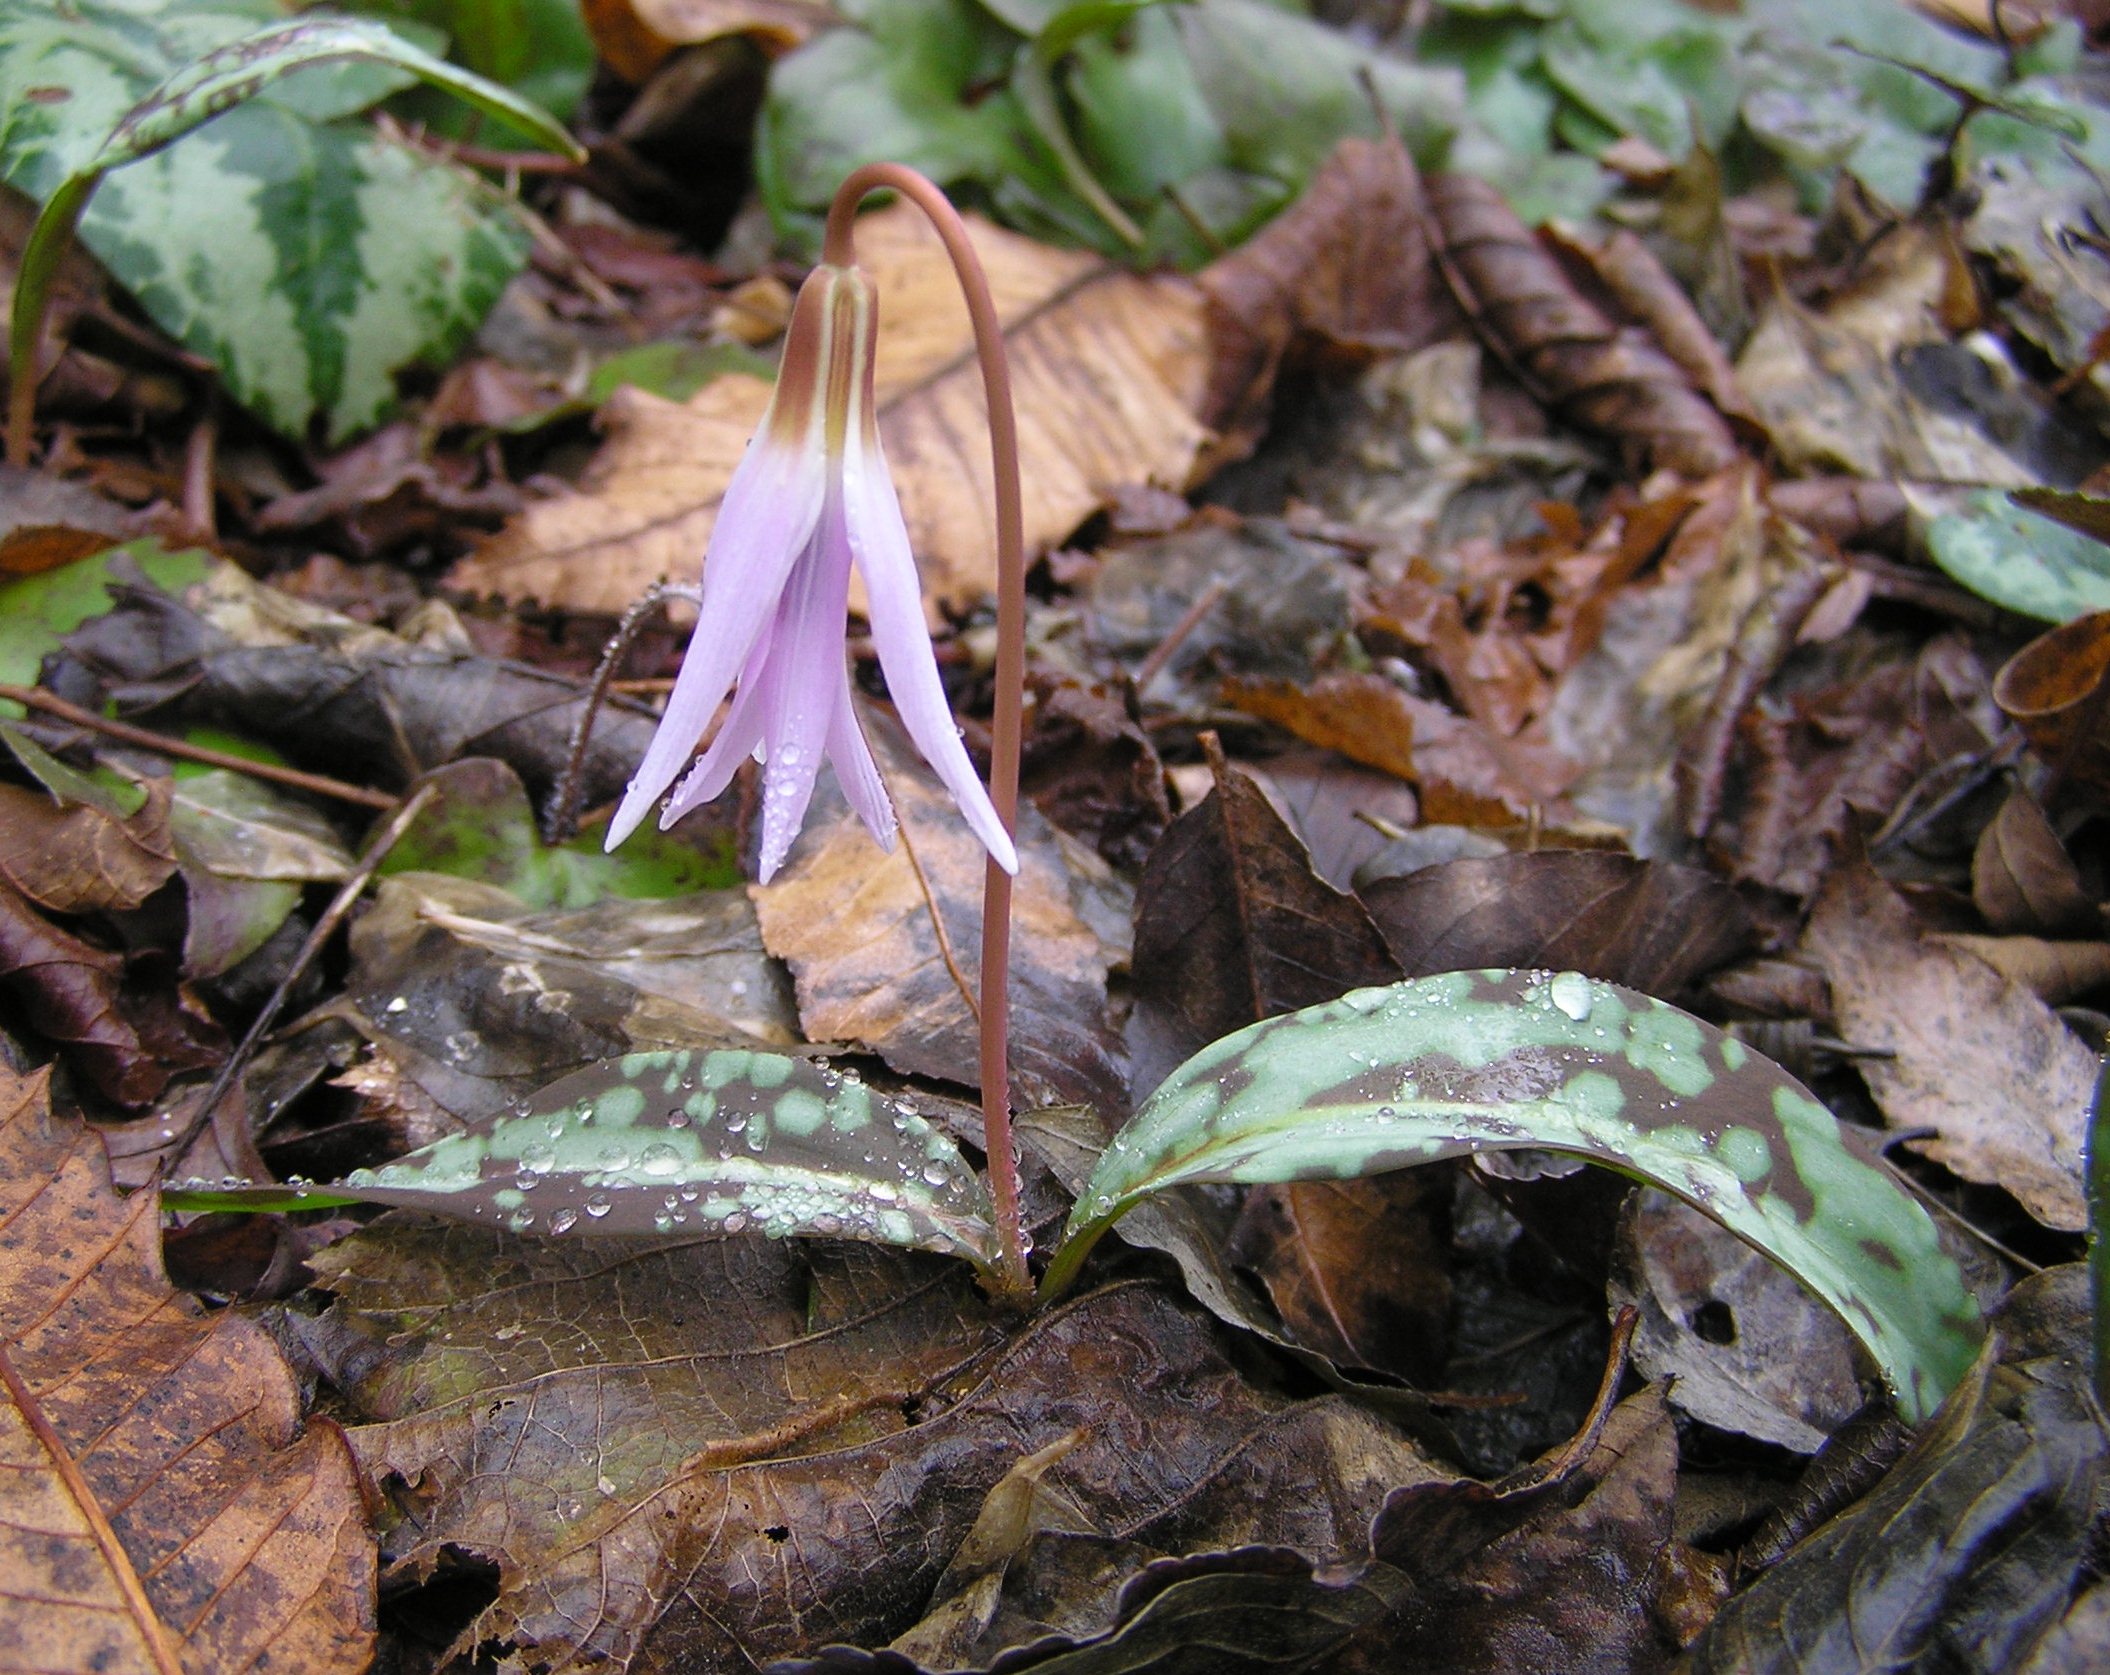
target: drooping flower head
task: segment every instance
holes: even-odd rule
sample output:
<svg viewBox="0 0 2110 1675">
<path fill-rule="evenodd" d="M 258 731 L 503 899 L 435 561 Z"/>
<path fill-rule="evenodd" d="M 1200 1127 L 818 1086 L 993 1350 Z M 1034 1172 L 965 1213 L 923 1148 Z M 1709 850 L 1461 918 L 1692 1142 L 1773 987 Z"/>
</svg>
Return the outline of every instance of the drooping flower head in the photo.
<svg viewBox="0 0 2110 1675">
<path fill-rule="evenodd" d="M 729 689 L 738 686 L 717 738 L 665 803 L 661 828 L 721 793 L 749 754 L 764 765 L 758 875 L 765 883 L 777 870 L 802 824 L 823 754 L 830 760 L 847 799 L 878 843 L 890 848 L 895 825 L 892 805 L 852 709 L 845 640 L 848 582 L 853 564 L 864 580 L 872 636 L 892 699 L 909 734 L 991 856 L 1008 872 L 1017 871 L 1016 851 L 960 741 L 936 668 L 911 546 L 878 439 L 874 398 L 876 299 L 869 279 L 855 266 L 817 267 L 798 293 L 774 394 L 757 433 L 729 482 L 706 551 L 699 618 L 664 715 L 608 829 L 609 850 L 630 834 L 688 761 Z"/>
</svg>

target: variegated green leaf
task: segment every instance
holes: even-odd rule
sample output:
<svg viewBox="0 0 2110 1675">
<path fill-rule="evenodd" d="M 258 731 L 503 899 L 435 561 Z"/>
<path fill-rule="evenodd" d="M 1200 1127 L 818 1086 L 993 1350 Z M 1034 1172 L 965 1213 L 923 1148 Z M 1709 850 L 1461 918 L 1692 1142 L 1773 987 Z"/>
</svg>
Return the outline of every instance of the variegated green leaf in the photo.
<svg viewBox="0 0 2110 1675">
<path fill-rule="evenodd" d="M 1358 1177 L 1465 1153 L 1533 1147 L 1572 1153 L 1646 1180 L 1678 1195 L 1778 1262 L 1842 1315 L 1881 1366 L 1909 1420 L 1925 1418 L 1970 1365 L 1980 1334 L 1979 1311 L 1926 1213 L 1892 1178 L 1845 1147 L 1832 1114 L 1792 1078 L 1735 1040 L 1662 1001 L 1572 972 L 1458 972 L 1375 989 L 1256 1024 L 1214 1043 L 1174 1072 L 1111 1143 L 1075 1208 L 1043 1293 L 1061 1290 L 1104 1229 L 1145 1195 L 1178 1185 Z"/>
<path fill-rule="evenodd" d="M 191 1183 L 164 1194 L 172 1208 L 314 1208 L 361 1202 L 411 1208 L 534 1234 L 672 1235 L 753 1232 L 862 1240 L 961 1255 L 987 1270 L 997 1261 L 997 1246 L 985 1189 L 950 1138 L 906 1105 L 822 1064 L 768 1052 L 723 1051 L 634 1053 L 566 1075 L 479 1132 L 453 1136 L 335 1186 L 217 1190 Z"/>
<path fill-rule="evenodd" d="M 269 8 L 217 0 L 187 8 L 167 0 L 84 0 L 58 8 L 39 0 L 0 0 L 0 171 L 44 204 L 22 259 L 11 331 L 13 365 L 28 365 L 51 275 L 76 221 L 88 246 L 167 331 L 219 366 L 233 395 L 279 429 L 299 435 L 317 413 L 334 439 L 376 422 L 393 399 L 396 370 L 450 353 L 478 322 L 525 257 L 527 236 L 506 200 L 469 173 L 378 139 L 361 124 L 328 121 L 418 78 L 527 129 L 541 144 L 577 152 L 556 121 L 514 94 L 430 55 L 375 22 L 313 17 L 242 35 Z M 337 66 L 331 86 L 286 77 L 323 64 Z"/>
</svg>

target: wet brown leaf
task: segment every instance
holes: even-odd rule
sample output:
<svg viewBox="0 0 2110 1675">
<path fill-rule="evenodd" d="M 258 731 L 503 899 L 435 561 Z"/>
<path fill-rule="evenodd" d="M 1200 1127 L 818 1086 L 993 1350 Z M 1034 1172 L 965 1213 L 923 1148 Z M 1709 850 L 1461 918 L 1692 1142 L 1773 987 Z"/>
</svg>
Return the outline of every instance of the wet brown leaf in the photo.
<svg viewBox="0 0 2110 1675">
<path fill-rule="evenodd" d="M 1274 722 L 1307 741 L 1394 774 L 1417 788 L 1424 818 L 1430 822 L 1493 826 L 1520 822 L 1536 813 L 1559 817 L 1559 796 L 1574 776 L 1574 768 L 1538 737 L 1507 738 L 1483 724 L 1408 693 L 1382 675 L 1337 672 L 1303 685 L 1277 680 L 1236 679 L 1226 683 L 1225 698 L 1240 709 Z"/>
<path fill-rule="evenodd" d="M 1673 1406 L 1715 1427 L 1810 1454 L 1863 1404 L 1852 1339 L 1844 1323 L 1781 1269 L 1696 1211 L 1657 1189 L 1632 1193 L 1622 1211 L 1609 1298 L 1614 1305 L 1633 1304 L 1640 1312 L 1633 1348 L 1637 1371 L 1666 1383 Z"/>
<path fill-rule="evenodd" d="M 157 1063 L 133 1024 L 120 1011 L 122 960 L 63 931 L 35 911 L 10 884 L 0 883 L 0 982 L 38 1033 L 61 1046 L 97 1090 L 123 1106 L 139 1106 L 155 1098 L 169 1081 L 169 1069 Z"/>
<path fill-rule="evenodd" d="M 129 818 L 120 818 L 114 809 L 60 800 L 44 791 L 0 783 L 0 874 L 27 898 L 60 913 L 135 909 L 172 876 L 177 866 L 169 824 L 172 785 L 165 778 L 148 781 L 145 803 Z"/>
<path fill-rule="evenodd" d="M 1135 1088 L 1140 1095 L 1196 1050 L 1248 1023 L 1337 997 L 1349 989 L 1393 980 L 1399 972 L 1361 905 L 1316 877 L 1303 847 L 1251 778 L 1218 754 L 1212 757 L 1214 791 L 1172 823 L 1145 866 L 1135 904 Z"/>
<path fill-rule="evenodd" d="M 1511 366 L 1534 395 L 1662 465 L 1689 475 L 1706 475 L 1735 463 L 1740 453 L 1725 421 L 1676 362 L 1639 330 L 1622 330 L 1579 293 L 1494 188 L 1476 177 L 1445 174 L 1427 186 L 1439 266 L 1458 303 L 1491 348 Z"/>
<path fill-rule="evenodd" d="M 448 1547 L 501 1566 L 500 1598 L 461 1639 L 517 1647 L 543 1666 L 714 1674 L 839 1640 L 882 1641 L 913 1624 L 996 1486 L 1027 1454 L 1075 1438 L 1040 1480 L 1082 1514 L 1079 1542 L 1098 1560 L 1027 1597 L 1044 1622 L 1096 1631 L 1129 1571 L 1157 1554 L 1260 1538 L 1354 1559 L 1386 1489 L 1438 1475 L 1381 1424 L 1336 1398 L 1289 1404 L 1254 1391 L 1222 1353 L 1203 1319 L 1147 1285 L 1117 1286 L 1008 1330 L 958 1266 L 882 1250 L 737 1238 L 646 1246 L 618 1241 L 533 1241 L 391 1219 L 316 1258 L 339 1302 L 307 1336 L 366 1423 L 352 1437 L 400 1513 L 388 1542 L 407 1581 Z M 999 1612 L 990 1634 L 1005 1645 L 1015 1620 Z"/>
<path fill-rule="evenodd" d="M 970 218 L 970 230 L 1003 318 L 1022 433 L 1025 533 L 1029 549 L 1062 539 L 1126 485 L 1150 482 L 1184 488 L 1208 439 L 1198 414 L 1208 373 L 1200 292 L 1182 279 L 1138 277 L 1088 254 L 1055 250 Z M 694 581 L 722 492 L 769 398 L 766 383 L 731 374 L 707 385 L 685 406 L 625 389 L 602 412 L 609 439 L 581 490 L 538 503 L 451 573 L 450 584 L 469 591 L 615 617 L 657 580 Z M 949 265 L 918 213 L 903 203 L 859 219 L 858 253 L 881 298 L 876 395 L 880 432 L 930 603 L 957 610 L 973 605 L 993 588 L 995 543 L 985 411 L 968 323 Z"/>
<path fill-rule="evenodd" d="M 1448 1353 L 1450 1176 L 1447 1171 L 1420 1169 L 1364 1180 L 1297 1183 L 1260 1188 L 1250 1193 L 1232 1236 L 1231 1259 L 1255 1270 L 1294 1340 L 1336 1364 L 1397 1374 L 1427 1387 L 1439 1378 Z"/>
<path fill-rule="evenodd" d="M 367 1667 L 374 1648 L 374 1556 L 353 1459 L 340 1429 L 320 1419 L 302 1428 L 299 1390 L 279 1350 L 254 1322 L 229 1312 L 209 1314 L 170 1287 L 161 1266 L 158 1197 L 151 1189 L 121 1200 L 112 1189 L 100 1142 L 78 1125 L 53 1119 L 42 1076 L 22 1081 L 0 1070 L 0 1345 L 6 1377 L 0 1415 L 10 1482 L 0 1520 L 0 1621 L 7 1623 L 6 1659 L 13 1667 L 53 1671 L 283 1668 L 352 1674 Z"/>
<path fill-rule="evenodd" d="M 2092 1576 L 2089 1535 L 2110 1450 L 2088 1389 L 2088 1280 L 2079 1265 L 2066 1265 L 2026 1279 L 2006 1303 L 1977 1365 L 1886 1478 L 1859 1504 L 1819 1529 L 1723 1609 L 1684 1667 L 1692 1675 L 1808 1675 L 1906 1669 L 2019 1670 L 2041 1644 L 2057 1670 L 2057 1643 L 2070 1596 Z M 2091 1631 L 2101 1643 L 2100 1612 Z"/>
<path fill-rule="evenodd" d="M 2063 783 L 2100 803 L 2110 794 L 2110 654 L 2110 612 L 2096 612 L 2048 630 L 2012 656 L 1994 678 L 1993 694 L 2001 709 L 2021 726 L 2033 749 L 2059 772 Z"/>
<path fill-rule="evenodd" d="M 1021 790 L 1056 827 L 1091 845 L 1109 864 L 1129 870 L 1139 867 L 1171 818 L 1164 771 L 1155 748 L 1132 712 L 1132 695 L 1126 688 L 1032 675 L 1029 720 L 1022 747 Z"/>
<path fill-rule="evenodd" d="M 1675 998 L 1701 976 L 1745 950 L 1753 929 L 1734 891 L 1710 874 L 1676 864 L 1590 851 L 1550 850 L 1448 862 L 1371 883 L 1361 896 L 1406 976 L 1493 966 L 1568 968 L 1665 998 Z"/>
<path fill-rule="evenodd" d="M 1454 318 L 1430 262 L 1424 194 L 1418 172 L 1402 144 L 1350 138 L 1339 145 L 1292 207 L 1200 275 L 1215 363 L 1204 413 L 1217 430 L 1236 432 L 1261 421 L 1281 363 L 1300 342 L 1315 342 L 1337 352 L 1405 352 L 1434 339 Z"/>
<path fill-rule="evenodd" d="M 859 819 L 840 803 L 828 818 L 812 820 L 781 875 L 751 889 L 765 945 L 793 969 L 802 1024 L 809 1040 L 863 1043 L 899 1070 L 977 1087 L 979 982 L 985 853 L 925 765 L 892 727 L 867 729 L 901 824 L 891 853 L 876 848 Z M 1107 973 L 1125 955 L 1126 891 L 1095 856 L 1056 832 L 1030 805 L 1023 805 L 1016 833 L 1022 863 L 1014 891 L 1011 984 L 1012 1093 L 1020 1105 L 1086 1103 L 1108 1112 L 1127 1109 L 1121 1046 L 1108 1014 Z"/>
<path fill-rule="evenodd" d="M 2052 937 L 2069 936 L 2100 927 L 2102 917 L 2082 886 L 2076 866 L 2035 799 L 2019 784 L 1981 833 L 1972 863 L 1972 892 L 1974 903 L 1992 931 Z"/>
<path fill-rule="evenodd" d="M 1966 1179 L 2003 1186 L 2040 1222 L 2068 1231 L 2087 1221 L 2081 1175 L 2084 1128 L 2095 1085 L 2094 1055 L 2045 1004 L 1974 957 L 1923 935 L 1910 909 L 1875 871 L 1863 863 L 1839 867 L 1818 892 L 1805 943 L 1830 976 L 1838 1035 L 1862 1048 L 1889 1049 L 1895 1056 L 1854 1061 L 1889 1122 L 1899 1128 L 1933 1128 L 1937 1137 L 1924 1143 L 1929 1155 Z"/>
</svg>

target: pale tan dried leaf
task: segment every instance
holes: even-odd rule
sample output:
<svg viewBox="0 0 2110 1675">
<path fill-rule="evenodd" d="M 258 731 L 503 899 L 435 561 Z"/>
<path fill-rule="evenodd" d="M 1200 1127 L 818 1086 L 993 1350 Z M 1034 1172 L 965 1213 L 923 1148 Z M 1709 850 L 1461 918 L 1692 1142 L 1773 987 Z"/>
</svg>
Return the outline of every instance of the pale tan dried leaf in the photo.
<svg viewBox="0 0 2110 1675">
<path fill-rule="evenodd" d="M 969 227 L 1006 329 L 1023 456 L 1025 537 L 1030 548 L 1060 540 L 1124 488 L 1141 483 L 1185 487 L 1209 436 L 1198 417 L 1210 369 L 1199 290 L 1179 278 L 1140 278 L 1089 254 L 1055 250 L 970 218 Z M 625 389 L 602 412 L 610 439 L 580 490 L 536 504 L 450 574 L 454 587 L 573 610 L 614 616 L 657 580 L 694 581 L 724 487 L 768 401 L 766 384 L 737 374 L 715 380 L 684 406 Z M 857 250 L 881 298 L 876 392 L 881 436 L 922 572 L 926 600 L 936 607 L 968 607 L 993 588 L 995 537 L 986 410 L 967 319 L 949 265 L 917 211 L 897 205 L 859 220 Z"/>
<path fill-rule="evenodd" d="M 1922 934 L 1911 909 L 1871 867 L 1861 863 L 1835 869 L 1817 898 L 1806 941 L 1830 978 L 1837 1034 L 1864 1049 L 1888 1049 L 1894 1057 L 1854 1061 L 1889 1122 L 1898 1128 L 1935 1130 L 1925 1147 L 1932 1158 L 1966 1179 L 2000 1185 L 2045 1225 L 2071 1232 L 2087 1225 L 2082 1176 L 2084 1130 L 2096 1080 L 2095 1057 L 2047 1005 L 1973 955 Z"/>
<path fill-rule="evenodd" d="M 2062 1005 L 2110 982 L 2110 942 L 2054 940 L 2030 936 L 1984 936 L 1965 934 L 1938 934 L 1930 939 L 1975 956 L 2005 977 L 2051 1005 Z"/>
<path fill-rule="evenodd" d="M 155 1193 L 116 1196 L 100 1141 L 77 1125 L 52 1119 L 44 1079 L 0 1074 L 0 1339 L 13 1375 L 0 1409 L 0 1664 L 49 1672 L 165 1670 L 170 1649 L 193 1675 L 266 1666 L 321 1674 L 362 1671 L 373 1653 L 375 1556 L 354 1462 L 340 1430 L 323 1422 L 301 1430 L 299 1390 L 278 1349 L 252 1321 L 231 1313 L 207 1314 L 165 1279 Z"/>
<path fill-rule="evenodd" d="M 681 48 L 735 35 L 747 37 L 772 55 L 792 49 L 835 21 L 835 13 L 821 0 L 582 0 L 581 10 L 600 56 L 618 76 L 635 83 L 644 81 L 668 57 Z"/>
</svg>

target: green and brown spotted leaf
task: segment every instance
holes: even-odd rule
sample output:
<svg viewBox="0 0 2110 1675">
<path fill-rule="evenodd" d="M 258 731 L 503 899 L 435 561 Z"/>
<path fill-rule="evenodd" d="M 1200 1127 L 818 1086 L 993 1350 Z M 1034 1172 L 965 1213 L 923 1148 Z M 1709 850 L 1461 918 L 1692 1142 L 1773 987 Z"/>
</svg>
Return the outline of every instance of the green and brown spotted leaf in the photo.
<svg viewBox="0 0 2110 1675">
<path fill-rule="evenodd" d="M 270 423 L 297 437 L 317 413 L 334 439 L 373 423 L 393 401 L 396 370 L 449 352 L 472 330 L 526 256 L 527 238 L 511 208 L 466 172 L 337 121 L 414 78 L 428 82 L 569 155 L 578 149 L 556 120 L 506 89 L 429 55 L 375 21 L 311 17 L 241 34 L 270 11 L 223 0 L 157 29 L 132 7 L 94 0 L 56 9 L 36 0 L 0 0 L 0 38 L 11 72 L 0 86 L 0 169 L 44 206 L 22 254 L 12 320 L 13 365 L 31 365 L 46 290 L 77 223 L 88 246 L 165 330 L 218 365 L 234 395 Z M 293 93 L 279 86 L 293 71 L 349 61 L 382 70 Z M 20 386 L 10 416 L 10 451 L 24 452 L 31 384 Z M 209 142 L 173 145 L 216 118 Z M 57 102 L 39 96 L 46 80 L 73 95 Z"/>
<path fill-rule="evenodd" d="M 1968 1367 L 1978 1340 L 1978 1310 L 1926 1213 L 1892 1178 L 1845 1147 L 1831 1113 L 1785 1073 L 1723 1033 L 1658 1000 L 1571 972 L 1462 971 L 1372 990 L 1254 1025 L 1216 1043 L 1175 1071 L 1112 1142 L 1073 1213 L 1043 1289 L 1059 1293 L 1099 1235 L 1142 1197 L 1177 1185 L 1351 1178 L 1476 1152 L 1538 1148 L 1579 1155 L 1672 1191 L 1783 1265 L 1844 1318 L 1887 1376 L 1908 1419 L 1928 1415 Z"/>
<path fill-rule="evenodd" d="M 412 1208 L 525 1233 L 672 1236 L 752 1232 L 862 1240 L 959 1255 L 986 1269 L 998 1259 L 986 1191 L 949 1136 L 907 1105 L 825 1065 L 769 1052 L 723 1051 L 632 1053 L 562 1077 L 497 1120 L 322 1189 L 173 1192 L 171 1201 L 189 1207 L 322 1207 L 357 1202 Z"/>
</svg>

